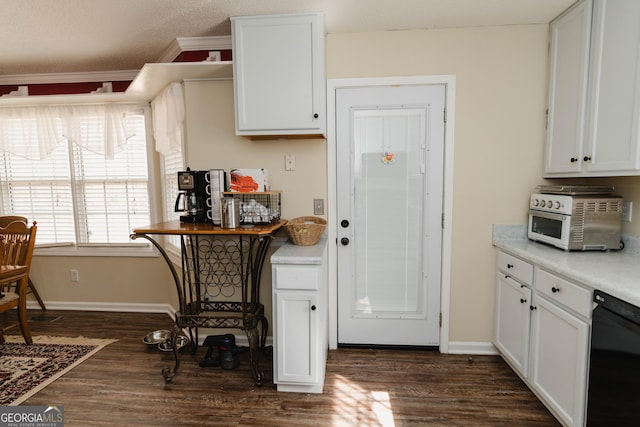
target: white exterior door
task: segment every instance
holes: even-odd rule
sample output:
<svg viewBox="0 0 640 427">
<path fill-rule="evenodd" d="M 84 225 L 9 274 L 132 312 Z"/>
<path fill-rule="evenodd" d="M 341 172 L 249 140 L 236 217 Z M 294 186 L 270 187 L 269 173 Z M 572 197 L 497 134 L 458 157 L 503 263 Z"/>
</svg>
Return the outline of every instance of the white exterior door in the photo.
<svg viewBox="0 0 640 427">
<path fill-rule="evenodd" d="M 445 85 L 396 85 L 390 86 L 344 88 L 336 90 L 336 127 L 338 278 L 338 344 L 348 344 L 434 346 L 439 345 L 439 333 L 443 196 Z"/>
</svg>

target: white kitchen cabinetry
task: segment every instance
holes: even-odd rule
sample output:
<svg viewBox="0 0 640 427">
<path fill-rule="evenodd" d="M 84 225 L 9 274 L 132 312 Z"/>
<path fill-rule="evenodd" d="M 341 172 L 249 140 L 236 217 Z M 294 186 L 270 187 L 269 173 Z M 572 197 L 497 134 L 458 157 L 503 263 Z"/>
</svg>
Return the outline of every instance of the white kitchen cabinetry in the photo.
<svg viewBox="0 0 640 427">
<path fill-rule="evenodd" d="M 579 158 L 584 140 L 589 50 L 589 39 L 591 24 L 591 0 L 586 0 L 579 3 L 550 23 L 550 67 L 546 146 L 545 159 L 545 173 L 577 173 L 581 171 L 582 162 Z"/>
<path fill-rule="evenodd" d="M 587 380 L 592 292 L 584 287 L 503 252 L 497 251 L 497 292 L 495 345 L 509 365 L 515 370 L 564 426 L 584 426 L 586 403 Z M 530 290 L 528 283 L 533 283 Z"/>
<path fill-rule="evenodd" d="M 325 111 L 326 87 L 324 73 L 324 15 L 320 13 L 306 13 L 302 14 L 231 17 L 232 36 L 236 134 L 247 136 L 302 135 L 324 135 L 326 122 Z"/>
<path fill-rule="evenodd" d="M 586 405 L 587 371 L 590 339 L 591 291 L 579 285 L 536 267 L 532 316 L 530 367 L 530 384 L 549 408 L 565 425 L 576 426 L 584 425 Z"/>
<path fill-rule="evenodd" d="M 495 336 L 494 343 L 505 359 L 521 376 L 527 377 L 529 342 L 531 291 L 533 272 L 533 265 L 499 251 L 497 258 L 498 270 L 497 274 Z"/>
<path fill-rule="evenodd" d="M 321 393 L 323 388 L 328 344 L 328 328 L 327 319 L 328 313 L 326 275 L 326 239 L 312 247 L 302 247 L 286 244 L 271 256 L 272 270 L 274 335 L 274 381 L 278 391 Z"/>
<path fill-rule="evenodd" d="M 636 0 L 584 0 L 551 23 L 551 54 L 549 108 L 544 177 L 640 175 L 640 27 L 640 3 Z"/>
</svg>

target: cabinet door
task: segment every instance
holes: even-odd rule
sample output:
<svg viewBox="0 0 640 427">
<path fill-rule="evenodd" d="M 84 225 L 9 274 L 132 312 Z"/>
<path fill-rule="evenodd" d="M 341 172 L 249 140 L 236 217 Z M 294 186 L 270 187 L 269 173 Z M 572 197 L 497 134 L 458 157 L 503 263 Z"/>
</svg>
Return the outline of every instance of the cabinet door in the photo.
<svg viewBox="0 0 640 427">
<path fill-rule="evenodd" d="M 584 418 L 586 397 L 588 348 L 589 342 L 589 324 L 569 314 L 544 298 L 535 293 L 533 307 L 530 363 L 531 367 L 529 381 L 553 413 L 562 420 L 563 424 L 571 426 L 582 426 Z"/>
<path fill-rule="evenodd" d="M 589 54 L 589 41 L 592 4 L 591 0 L 586 0 L 577 4 L 550 24 L 550 71 L 547 126 L 547 135 L 544 174 L 580 172 L 583 160 L 581 154 L 584 137 L 586 105 L 587 77 Z"/>
<path fill-rule="evenodd" d="M 585 154 L 592 158 L 586 163 L 588 171 L 636 171 L 640 167 L 638 147 L 638 139 L 640 86 L 640 0 L 595 0 L 590 77 L 589 111 L 588 150 Z"/>
<path fill-rule="evenodd" d="M 494 344 L 510 365 L 524 377 L 526 377 L 528 361 L 529 345 L 531 291 L 529 288 L 501 273 L 497 273 L 495 331 Z"/>
<path fill-rule="evenodd" d="M 318 368 L 317 364 L 318 352 L 318 340 L 316 300 L 316 294 L 292 292 L 275 292 L 275 299 L 276 307 L 275 318 L 276 328 L 274 340 L 275 344 L 275 377 L 274 382 L 301 383 L 307 383 L 312 384 L 318 382 Z"/>
<path fill-rule="evenodd" d="M 324 23 L 322 14 L 313 14 L 236 17 L 232 18 L 234 83 L 236 108 L 236 131 L 237 135 L 314 134 L 324 133 L 325 113 L 324 48 Z"/>
</svg>

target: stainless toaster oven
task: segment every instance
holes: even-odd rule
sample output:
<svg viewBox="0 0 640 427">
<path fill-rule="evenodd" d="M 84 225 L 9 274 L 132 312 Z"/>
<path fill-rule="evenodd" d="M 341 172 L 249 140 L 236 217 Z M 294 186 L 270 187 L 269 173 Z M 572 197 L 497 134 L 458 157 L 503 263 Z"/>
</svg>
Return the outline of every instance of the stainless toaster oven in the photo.
<svg viewBox="0 0 640 427">
<path fill-rule="evenodd" d="M 621 237 L 623 200 L 620 196 L 609 194 L 595 194 L 585 191 L 560 192 L 538 187 L 544 191 L 531 194 L 527 234 L 529 239 L 549 244 L 564 250 L 576 250 L 580 251 L 595 250 L 616 250 L 622 248 Z"/>
</svg>

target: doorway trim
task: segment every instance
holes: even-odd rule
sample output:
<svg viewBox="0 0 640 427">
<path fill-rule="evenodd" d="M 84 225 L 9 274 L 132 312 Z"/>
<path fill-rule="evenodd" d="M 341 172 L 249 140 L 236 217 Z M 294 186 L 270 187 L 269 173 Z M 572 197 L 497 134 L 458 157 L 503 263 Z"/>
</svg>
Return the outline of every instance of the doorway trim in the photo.
<svg viewBox="0 0 640 427">
<path fill-rule="evenodd" d="M 337 202 L 336 135 L 336 90 L 343 88 L 401 85 L 420 85 L 441 84 L 445 86 L 445 104 L 446 112 L 444 157 L 443 212 L 441 277 L 440 307 L 442 320 L 440 331 L 439 352 L 448 354 L 449 348 L 450 295 L 451 265 L 453 195 L 453 169 L 455 114 L 455 101 L 456 79 L 455 75 L 435 75 L 431 76 L 406 76 L 371 78 L 329 79 L 327 85 L 327 184 L 328 252 L 328 289 L 329 317 L 328 321 L 329 335 L 329 349 L 337 348 L 338 335 L 337 274 L 337 215 L 336 206 Z"/>
</svg>

